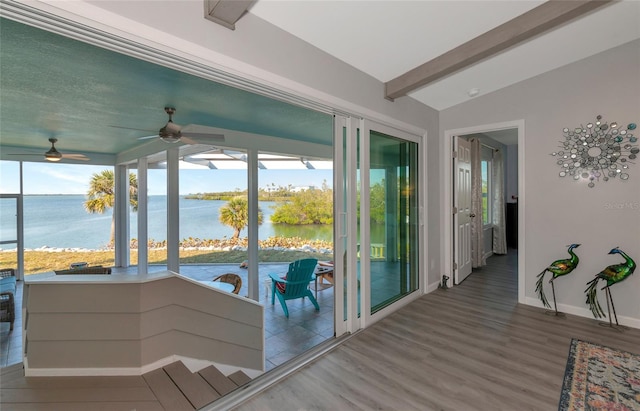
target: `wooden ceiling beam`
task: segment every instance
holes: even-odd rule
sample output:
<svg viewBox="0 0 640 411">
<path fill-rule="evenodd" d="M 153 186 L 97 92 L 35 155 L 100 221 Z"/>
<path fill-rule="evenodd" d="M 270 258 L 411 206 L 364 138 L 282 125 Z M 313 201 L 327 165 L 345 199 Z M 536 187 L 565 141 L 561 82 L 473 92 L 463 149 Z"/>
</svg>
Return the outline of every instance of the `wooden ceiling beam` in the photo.
<svg viewBox="0 0 640 411">
<path fill-rule="evenodd" d="M 204 6 L 205 18 L 232 30 L 235 30 L 235 24 L 255 1 L 256 0 L 204 0 Z"/>
<path fill-rule="evenodd" d="M 391 80 L 385 83 L 385 98 L 393 100 L 428 84 L 498 53 L 510 47 L 527 40 L 541 33 L 545 32 L 607 4 L 619 0 L 551 0 L 451 50 Z"/>
</svg>

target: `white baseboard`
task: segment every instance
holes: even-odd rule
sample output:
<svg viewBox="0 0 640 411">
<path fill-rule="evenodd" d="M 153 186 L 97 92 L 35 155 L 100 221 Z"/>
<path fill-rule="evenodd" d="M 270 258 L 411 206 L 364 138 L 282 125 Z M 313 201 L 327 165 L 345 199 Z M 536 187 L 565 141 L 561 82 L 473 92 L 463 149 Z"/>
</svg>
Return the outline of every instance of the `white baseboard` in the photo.
<svg viewBox="0 0 640 411">
<path fill-rule="evenodd" d="M 587 318 L 594 319 L 593 315 L 589 309 L 587 308 L 563 304 L 558 304 L 558 310 L 565 313 Z M 618 322 L 622 325 L 634 328 L 640 329 L 640 319 L 624 316 L 618 316 Z M 528 305 L 547 309 L 539 299 L 531 297 L 525 297 L 525 304 Z M 600 319 L 597 321 L 608 321 L 608 319 Z"/>
<path fill-rule="evenodd" d="M 137 376 L 142 374 L 141 368 L 32 368 L 28 367 L 26 357 L 24 363 L 24 367 L 25 377 L 50 377 L 73 376 Z"/>
<path fill-rule="evenodd" d="M 438 289 L 441 283 L 439 282 L 433 282 L 435 283 L 428 284 L 425 293 L 426 294 L 430 293 Z"/>
</svg>

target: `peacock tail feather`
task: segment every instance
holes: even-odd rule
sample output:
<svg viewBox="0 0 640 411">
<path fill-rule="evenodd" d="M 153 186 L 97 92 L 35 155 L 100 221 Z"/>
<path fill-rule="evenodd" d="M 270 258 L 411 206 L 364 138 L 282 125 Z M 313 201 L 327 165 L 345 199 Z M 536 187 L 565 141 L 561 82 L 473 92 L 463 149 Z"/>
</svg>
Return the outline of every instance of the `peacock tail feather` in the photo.
<svg viewBox="0 0 640 411">
<path fill-rule="evenodd" d="M 602 318 L 606 317 L 603 310 L 598 301 L 597 296 L 597 284 L 600 278 L 601 277 L 597 277 L 587 283 L 589 285 L 585 291 L 587 297 L 586 302 L 589 306 L 589 307 L 595 318 Z"/>
<path fill-rule="evenodd" d="M 536 288 L 535 290 L 539 298 L 542 302 L 545 307 L 550 308 L 552 308 L 551 307 L 548 301 L 544 292 L 543 283 L 544 276 L 547 270 L 546 268 L 544 271 L 537 275 L 538 279 L 536 282 Z"/>
</svg>

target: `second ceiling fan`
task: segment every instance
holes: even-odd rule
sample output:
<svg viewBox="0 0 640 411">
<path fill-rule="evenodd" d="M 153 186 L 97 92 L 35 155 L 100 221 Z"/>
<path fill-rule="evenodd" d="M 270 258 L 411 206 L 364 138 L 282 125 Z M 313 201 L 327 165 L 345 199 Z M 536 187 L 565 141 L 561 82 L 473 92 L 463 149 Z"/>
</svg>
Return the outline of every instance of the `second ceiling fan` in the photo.
<svg viewBox="0 0 640 411">
<path fill-rule="evenodd" d="M 173 107 L 165 107 L 164 110 L 169 117 L 167 124 L 160 129 L 157 134 L 138 138 L 140 140 L 145 140 L 155 138 L 159 138 L 163 141 L 169 143 L 176 143 L 180 141 L 189 144 L 197 144 L 205 142 L 220 142 L 224 141 L 224 135 L 215 133 L 207 133 L 189 132 L 188 128 L 195 125 L 188 125 L 183 127 L 173 122 L 173 116 L 177 110 Z M 196 141 L 197 138 L 200 141 Z"/>
</svg>

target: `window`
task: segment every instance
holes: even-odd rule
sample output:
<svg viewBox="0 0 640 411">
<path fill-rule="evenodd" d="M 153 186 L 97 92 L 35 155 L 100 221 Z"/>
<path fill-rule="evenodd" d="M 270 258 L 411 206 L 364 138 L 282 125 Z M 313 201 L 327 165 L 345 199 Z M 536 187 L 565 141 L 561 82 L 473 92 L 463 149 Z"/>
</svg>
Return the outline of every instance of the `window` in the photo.
<svg viewBox="0 0 640 411">
<path fill-rule="evenodd" d="M 483 225 L 490 225 L 492 222 L 492 214 L 491 216 L 492 207 L 491 184 L 492 163 L 491 160 L 484 160 L 484 158 L 481 162 L 482 188 L 482 209 Z"/>
</svg>

